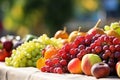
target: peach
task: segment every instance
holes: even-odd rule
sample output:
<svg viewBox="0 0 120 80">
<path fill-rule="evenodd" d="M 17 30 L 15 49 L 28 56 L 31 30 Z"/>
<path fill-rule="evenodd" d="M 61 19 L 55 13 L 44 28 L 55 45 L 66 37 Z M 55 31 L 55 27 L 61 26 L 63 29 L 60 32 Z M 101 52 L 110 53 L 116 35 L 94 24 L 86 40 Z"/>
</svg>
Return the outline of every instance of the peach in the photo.
<svg viewBox="0 0 120 80">
<path fill-rule="evenodd" d="M 94 54 L 85 54 L 82 59 L 81 66 L 81 68 L 84 74 L 88 75 L 92 75 L 91 72 L 91 68 L 94 64 L 102 61 L 100 57 L 98 55 Z"/>
<path fill-rule="evenodd" d="M 116 72 L 119 78 L 120 76 L 120 61 L 118 61 L 116 65 Z"/>
<path fill-rule="evenodd" d="M 74 58 L 69 62 L 67 67 L 69 72 L 74 74 L 78 74 L 82 73 L 81 66 L 81 60 L 80 62 L 79 58 Z"/>
</svg>

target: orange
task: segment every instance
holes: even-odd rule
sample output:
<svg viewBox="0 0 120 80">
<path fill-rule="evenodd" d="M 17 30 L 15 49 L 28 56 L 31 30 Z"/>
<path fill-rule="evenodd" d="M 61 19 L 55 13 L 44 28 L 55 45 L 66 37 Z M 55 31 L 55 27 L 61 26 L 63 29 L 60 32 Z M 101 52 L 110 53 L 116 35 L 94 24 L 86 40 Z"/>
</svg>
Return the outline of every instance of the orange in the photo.
<svg viewBox="0 0 120 80">
<path fill-rule="evenodd" d="M 44 66 L 45 66 L 45 61 L 46 59 L 42 57 L 41 58 L 37 60 L 36 66 L 39 70 L 40 69 Z"/>
<path fill-rule="evenodd" d="M 53 46 L 52 46 L 47 49 L 46 50 L 44 54 L 44 57 L 45 59 L 49 59 L 50 58 L 58 52 L 57 48 L 56 48 Z"/>
</svg>

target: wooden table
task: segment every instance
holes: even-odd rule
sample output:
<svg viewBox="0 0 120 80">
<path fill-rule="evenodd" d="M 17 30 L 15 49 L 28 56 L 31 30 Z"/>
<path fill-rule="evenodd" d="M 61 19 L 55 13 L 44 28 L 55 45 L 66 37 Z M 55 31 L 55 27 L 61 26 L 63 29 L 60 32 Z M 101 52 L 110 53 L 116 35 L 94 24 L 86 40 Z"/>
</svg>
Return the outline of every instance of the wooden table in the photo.
<svg viewBox="0 0 120 80">
<path fill-rule="evenodd" d="M 0 62 L 0 80 L 96 80 L 96 78 L 91 76 L 82 75 L 78 74 L 61 74 L 47 73 L 42 72 L 36 68 L 31 67 L 19 68 L 10 67 L 5 65 L 4 62 Z M 120 80 L 120 78 L 111 76 L 110 76 L 106 78 L 101 78 L 98 80 Z"/>
</svg>

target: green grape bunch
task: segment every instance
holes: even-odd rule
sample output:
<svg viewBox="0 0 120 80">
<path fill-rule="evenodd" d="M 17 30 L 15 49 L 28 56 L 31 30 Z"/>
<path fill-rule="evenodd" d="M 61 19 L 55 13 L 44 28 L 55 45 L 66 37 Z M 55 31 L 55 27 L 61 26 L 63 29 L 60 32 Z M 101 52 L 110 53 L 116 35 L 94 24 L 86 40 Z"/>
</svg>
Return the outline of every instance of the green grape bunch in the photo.
<svg viewBox="0 0 120 80">
<path fill-rule="evenodd" d="M 112 29 L 120 35 L 120 22 L 114 22 L 110 24 L 110 27 L 109 25 L 105 25 L 104 28 L 105 31 L 111 30 Z"/>
<path fill-rule="evenodd" d="M 9 57 L 5 58 L 5 64 L 9 66 L 18 67 L 36 67 L 36 64 L 37 60 L 43 56 L 42 54 L 42 50 L 48 45 L 52 45 L 59 48 L 62 47 L 62 43 L 61 39 L 50 38 L 45 34 L 43 34 L 43 35 L 37 38 L 38 39 L 33 39 L 33 40 L 28 42 L 24 42 L 22 45 L 13 50 L 12 49 L 12 53 L 11 57 Z"/>
</svg>

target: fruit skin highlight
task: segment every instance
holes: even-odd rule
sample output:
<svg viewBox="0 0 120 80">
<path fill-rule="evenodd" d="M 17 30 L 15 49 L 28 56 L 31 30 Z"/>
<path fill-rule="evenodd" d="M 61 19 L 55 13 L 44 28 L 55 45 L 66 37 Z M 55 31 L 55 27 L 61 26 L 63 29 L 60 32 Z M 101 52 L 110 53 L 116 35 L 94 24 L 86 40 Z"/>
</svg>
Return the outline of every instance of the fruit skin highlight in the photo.
<svg viewBox="0 0 120 80">
<path fill-rule="evenodd" d="M 81 60 L 80 62 L 79 58 L 74 58 L 69 62 L 67 68 L 68 66 L 68 70 L 70 73 L 77 74 L 81 74 L 82 73 L 81 64 Z"/>
<path fill-rule="evenodd" d="M 119 78 L 120 76 L 120 61 L 118 61 L 116 65 L 116 72 Z"/>
<path fill-rule="evenodd" d="M 85 54 L 82 59 L 81 66 L 83 73 L 89 76 L 92 75 L 91 72 L 91 68 L 94 64 L 102 61 L 100 57 L 98 55 L 94 54 Z"/>
<path fill-rule="evenodd" d="M 109 65 L 103 62 L 99 62 L 101 63 L 97 63 L 92 66 L 91 71 L 92 75 L 96 77 L 97 78 L 102 78 L 107 77 L 110 73 L 110 69 Z"/>
</svg>

